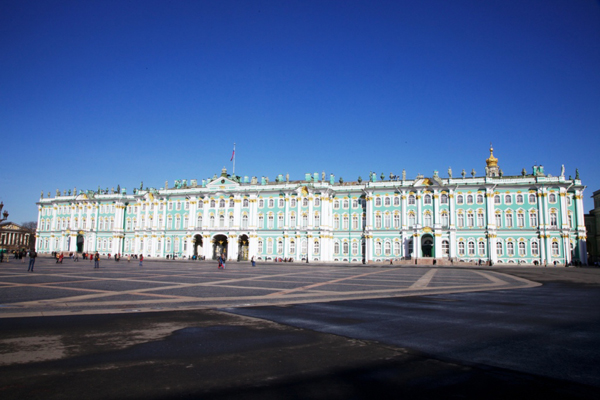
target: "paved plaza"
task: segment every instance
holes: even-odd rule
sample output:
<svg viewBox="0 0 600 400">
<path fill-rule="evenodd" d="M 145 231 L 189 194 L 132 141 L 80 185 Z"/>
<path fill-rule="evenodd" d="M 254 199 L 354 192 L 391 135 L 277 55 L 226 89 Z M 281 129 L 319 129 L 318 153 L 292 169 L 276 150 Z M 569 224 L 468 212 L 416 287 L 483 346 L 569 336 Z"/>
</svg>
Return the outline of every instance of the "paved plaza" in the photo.
<svg viewBox="0 0 600 400">
<path fill-rule="evenodd" d="M 99 269 L 94 269 L 92 260 L 76 262 L 66 258 L 61 265 L 49 258 L 38 258 L 34 272 L 27 272 L 27 264 L 16 261 L 0 264 L 0 317 L 66 315 L 192 309 L 210 307 L 245 306 L 307 303 L 344 300 L 524 288 L 538 286 L 536 282 L 490 270 L 395 266 L 333 266 L 309 264 L 267 263 L 251 267 L 250 262 L 229 262 L 224 269 L 218 269 L 215 261 L 144 261 L 143 266 L 137 261 L 102 260 Z"/>
<path fill-rule="evenodd" d="M 600 386 L 600 315 L 596 308 L 600 300 L 600 268 L 577 268 L 440 266 L 334 265 L 266 263 L 251 267 L 249 263 L 228 263 L 225 270 L 217 269 L 216 262 L 169 261 L 119 262 L 103 260 L 97 270 L 90 261 L 56 263 L 51 258 L 39 257 L 34 272 L 27 272 L 27 262 L 0 263 L 0 396 L 4 399 L 149 399 L 161 400 L 187 398 L 220 399 L 423 399 L 455 397 L 472 399 L 551 398 L 596 399 Z"/>
</svg>

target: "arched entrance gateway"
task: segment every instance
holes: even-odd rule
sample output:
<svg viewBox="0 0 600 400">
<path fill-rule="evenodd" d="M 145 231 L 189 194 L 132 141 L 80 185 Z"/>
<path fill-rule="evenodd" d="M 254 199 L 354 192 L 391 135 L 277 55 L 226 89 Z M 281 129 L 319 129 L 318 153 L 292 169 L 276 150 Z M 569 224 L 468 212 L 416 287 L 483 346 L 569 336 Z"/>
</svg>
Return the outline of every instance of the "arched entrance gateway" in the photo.
<svg viewBox="0 0 600 400">
<path fill-rule="evenodd" d="M 242 235 L 239 237 L 238 244 L 238 261 L 248 261 L 249 247 L 249 239 L 247 235 Z"/>
<path fill-rule="evenodd" d="M 77 253 L 83 253 L 84 243 L 84 237 L 80 232 L 77 236 L 76 241 L 76 249 Z"/>
<path fill-rule="evenodd" d="M 223 235 L 215 235 L 212 240 L 213 244 L 213 255 L 212 257 L 214 261 L 220 256 L 227 260 L 227 251 L 228 241 L 227 236 Z"/>
<path fill-rule="evenodd" d="M 196 234 L 193 238 L 193 255 L 197 258 L 199 257 L 198 256 L 202 254 L 203 242 L 202 237 L 200 234 Z"/>
<path fill-rule="evenodd" d="M 423 235 L 421 239 L 422 257 L 435 257 L 434 244 L 433 237 L 429 234 L 425 234 L 427 235 Z"/>
</svg>

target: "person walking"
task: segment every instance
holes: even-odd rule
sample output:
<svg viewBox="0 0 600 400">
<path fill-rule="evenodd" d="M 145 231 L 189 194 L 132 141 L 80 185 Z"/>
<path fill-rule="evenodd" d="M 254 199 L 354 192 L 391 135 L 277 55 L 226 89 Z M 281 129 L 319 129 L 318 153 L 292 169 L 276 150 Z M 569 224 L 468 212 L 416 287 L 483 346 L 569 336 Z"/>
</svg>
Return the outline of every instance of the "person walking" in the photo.
<svg viewBox="0 0 600 400">
<path fill-rule="evenodd" d="M 251 266 L 254 267 L 256 266 L 255 260 L 253 255 L 252 257 L 251 260 Z"/>
<path fill-rule="evenodd" d="M 127 254 L 127 262 L 129 263 L 131 260 L 131 255 L 129 254 Z"/>
<path fill-rule="evenodd" d="M 143 254 L 140 254 L 139 261 L 139 266 L 143 266 Z"/>
<path fill-rule="evenodd" d="M 100 256 L 98 252 L 96 252 L 94 256 L 94 269 L 99 269 L 99 266 Z"/>
<path fill-rule="evenodd" d="M 33 272 L 34 270 L 34 265 L 36 256 L 37 258 L 37 254 L 35 251 L 31 250 L 29 253 L 30 260 L 29 263 L 28 272 Z"/>
</svg>

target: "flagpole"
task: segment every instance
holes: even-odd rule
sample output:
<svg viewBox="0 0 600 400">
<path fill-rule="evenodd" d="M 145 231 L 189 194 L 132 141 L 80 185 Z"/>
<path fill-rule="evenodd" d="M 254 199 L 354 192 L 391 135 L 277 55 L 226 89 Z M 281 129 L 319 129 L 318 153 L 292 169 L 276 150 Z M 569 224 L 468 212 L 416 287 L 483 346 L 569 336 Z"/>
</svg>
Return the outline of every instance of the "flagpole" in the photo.
<svg viewBox="0 0 600 400">
<path fill-rule="evenodd" d="M 234 142 L 233 153 L 233 171 L 232 175 L 235 176 L 235 144 Z"/>
</svg>

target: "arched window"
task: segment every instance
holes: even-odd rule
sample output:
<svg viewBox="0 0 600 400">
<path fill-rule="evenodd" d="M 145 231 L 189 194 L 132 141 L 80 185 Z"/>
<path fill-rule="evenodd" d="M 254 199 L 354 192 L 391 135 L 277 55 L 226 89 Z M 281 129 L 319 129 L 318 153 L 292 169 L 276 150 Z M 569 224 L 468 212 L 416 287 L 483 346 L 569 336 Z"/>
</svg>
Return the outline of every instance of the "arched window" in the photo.
<svg viewBox="0 0 600 400">
<path fill-rule="evenodd" d="M 432 204 L 432 202 L 431 195 L 427 194 L 424 197 L 424 204 L 428 205 Z"/>
<path fill-rule="evenodd" d="M 468 252 L 469 256 L 474 256 L 475 254 L 475 243 L 471 241 L 469 241 L 468 244 Z"/>
<path fill-rule="evenodd" d="M 410 205 L 414 205 L 416 204 L 416 200 L 414 195 L 410 194 L 412 195 L 409 195 L 408 200 L 408 204 Z"/>
<path fill-rule="evenodd" d="M 539 244 L 537 241 L 533 241 L 532 243 L 531 241 L 531 250 L 532 256 L 539 256 Z"/>
<path fill-rule="evenodd" d="M 382 218 L 380 214 L 377 214 L 375 217 L 375 229 L 381 229 L 382 223 Z"/>
<path fill-rule="evenodd" d="M 394 203 L 393 201 L 394 206 L 399 206 L 400 204 L 400 200 L 398 196 L 395 196 L 394 199 Z"/>
<path fill-rule="evenodd" d="M 278 239 L 277 244 L 277 254 L 281 255 L 282 253 L 283 255 L 283 241 L 282 239 Z"/>
<path fill-rule="evenodd" d="M 410 227 L 414 226 L 416 222 L 416 218 L 414 213 L 412 212 L 411 211 L 408 215 L 408 224 Z"/>
<path fill-rule="evenodd" d="M 517 194 L 516 199 L 516 203 L 519 204 L 523 204 L 524 200 L 523 196 L 521 194 Z"/>
<path fill-rule="evenodd" d="M 242 215 L 242 229 L 248 229 L 248 216 L 249 215 L 246 214 Z"/>
<path fill-rule="evenodd" d="M 244 198 L 243 201 L 243 207 L 249 207 L 249 200 L 246 198 Z"/>
<path fill-rule="evenodd" d="M 463 195 L 457 195 L 457 202 L 456 200 L 457 204 L 463 205 L 462 204 L 464 203 L 464 199 Z"/>
<path fill-rule="evenodd" d="M 318 240 L 315 240 L 314 243 L 313 254 L 315 255 L 319 255 L 320 249 L 320 244 Z"/>
<path fill-rule="evenodd" d="M 473 196 L 471 195 L 467 195 L 467 203 L 469 204 L 473 204 Z"/>
<path fill-rule="evenodd" d="M 424 216 L 424 226 L 429 227 L 433 226 L 432 225 L 432 217 L 431 213 L 425 213 Z"/>
<path fill-rule="evenodd" d="M 552 246 L 551 244 L 552 250 L 552 255 L 555 256 L 559 256 L 560 254 L 559 250 L 559 246 L 558 242 L 552 242 Z"/>
<path fill-rule="evenodd" d="M 291 239 L 293 240 L 290 240 L 289 250 L 290 254 L 295 254 L 296 251 L 295 240 Z"/>
<path fill-rule="evenodd" d="M 459 242 L 458 243 L 458 255 L 460 256 L 464 256 L 465 254 L 465 243 L 461 241 Z"/>
<path fill-rule="evenodd" d="M 514 256 L 514 243 L 510 241 L 506 243 L 507 251 L 507 255 L 510 256 Z"/>
<path fill-rule="evenodd" d="M 499 195 L 495 195 L 494 198 L 494 204 L 498 205 L 501 204 L 501 199 Z"/>
<path fill-rule="evenodd" d="M 400 242 L 397 240 L 393 242 L 394 250 L 394 255 L 396 256 L 400 256 L 401 248 Z"/>
<path fill-rule="evenodd" d="M 391 243 L 388 241 L 387 240 L 384 244 L 384 253 L 386 256 L 390 256 L 391 254 Z"/>
<path fill-rule="evenodd" d="M 517 215 L 517 227 L 522 228 L 524 227 L 524 214 L 522 212 L 518 212 Z"/>
<path fill-rule="evenodd" d="M 292 212 L 290 215 L 290 227 L 292 228 L 296 227 L 296 216 L 295 212 Z"/>
<path fill-rule="evenodd" d="M 519 241 L 518 246 L 519 256 L 524 257 L 526 254 L 526 246 L 524 242 L 523 241 Z"/>
<path fill-rule="evenodd" d="M 261 239 L 259 239 L 257 243 L 258 249 L 259 250 L 257 250 L 259 254 L 262 254 L 264 249 L 263 240 Z"/>
<path fill-rule="evenodd" d="M 375 244 L 375 255 L 380 256 L 382 252 L 382 245 L 381 241 L 376 241 Z"/>
<path fill-rule="evenodd" d="M 537 214 L 535 211 L 531 211 L 529 214 L 530 220 L 530 227 L 534 228 L 538 226 L 538 221 Z"/>
<path fill-rule="evenodd" d="M 272 254 L 273 252 L 273 240 L 272 238 L 268 238 L 267 241 L 267 254 Z"/>
<path fill-rule="evenodd" d="M 477 223 L 478 227 L 483 227 L 484 225 L 485 220 L 483 212 L 478 212 L 477 217 Z"/>
<path fill-rule="evenodd" d="M 510 204 L 512 203 L 511 195 L 507 194 L 505 196 L 505 204 L 509 205 Z"/>
<path fill-rule="evenodd" d="M 440 200 L 441 204 L 448 204 L 448 195 L 446 193 L 442 193 L 442 196 L 441 194 Z"/>
<path fill-rule="evenodd" d="M 339 241 L 336 240 L 334 243 L 334 254 L 339 254 L 340 252 L 340 245 Z"/>
<path fill-rule="evenodd" d="M 271 197 L 268 201 L 268 207 L 270 208 L 274 207 L 274 199 L 272 198 Z"/>
<path fill-rule="evenodd" d="M 197 218 L 197 226 L 195 226 L 199 229 L 203 228 L 202 227 L 203 219 L 202 220 L 202 215 L 198 215 Z"/>
<path fill-rule="evenodd" d="M 478 250 L 479 256 L 485 256 L 485 242 L 481 241 L 479 242 L 478 243 Z"/>
<path fill-rule="evenodd" d="M 530 204 L 536 204 L 537 202 L 536 195 L 534 194 L 529 194 L 529 200 L 528 200 Z"/>
<path fill-rule="evenodd" d="M 358 256 L 358 242 L 354 241 L 353 243 L 352 241 L 352 255 L 356 256 L 357 254 Z"/>
<path fill-rule="evenodd" d="M 503 254 L 503 248 L 502 243 L 503 242 L 499 241 L 497 242 L 496 243 L 496 252 L 497 256 L 502 256 Z"/>
<path fill-rule="evenodd" d="M 548 197 L 550 203 L 555 203 L 556 201 L 556 195 L 554 193 L 550 193 Z"/>
<path fill-rule="evenodd" d="M 443 240 L 442 243 L 442 254 L 448 256 L 449 254 L 449 241 L 447 240 Z"/>
<path fill-rule="evenodd" d="M 381 206 L 382 202 L 381 204 L 381 199 L 380 197 L 376 197 L 375 200 L 375 206 L 377 207 Z"/>
<path fill-rule="evenodd" d="M 220 199 L 219 202 L 219 208 L 225 208 L 225 201 L 224 199 Z"/>
<path fill-rule="evenodd" d="M 483 204 L 484 200 L 484 196 L 482 194 L 478 194 L 476 200 L 478 204 Z"/>
<path fill-rule="evenodd" d="M 259 214 L 258 219 L 258 228 L 260 229 L 264 229 L 264 216 L 263 214 Z"/>
<path fill-rule="evenodd" d="M 391 200 L 390 198 L 386 196 L 384 199 L 384 206 L 390 206 L 391 204 Z"/>
<path fill-rule="evenodd" d="M 442 227 L 447 228 L 449 225 L 449 217 L 447 212 L 443 212 L 441 215 L 441 223 Z"/>
</svg>

